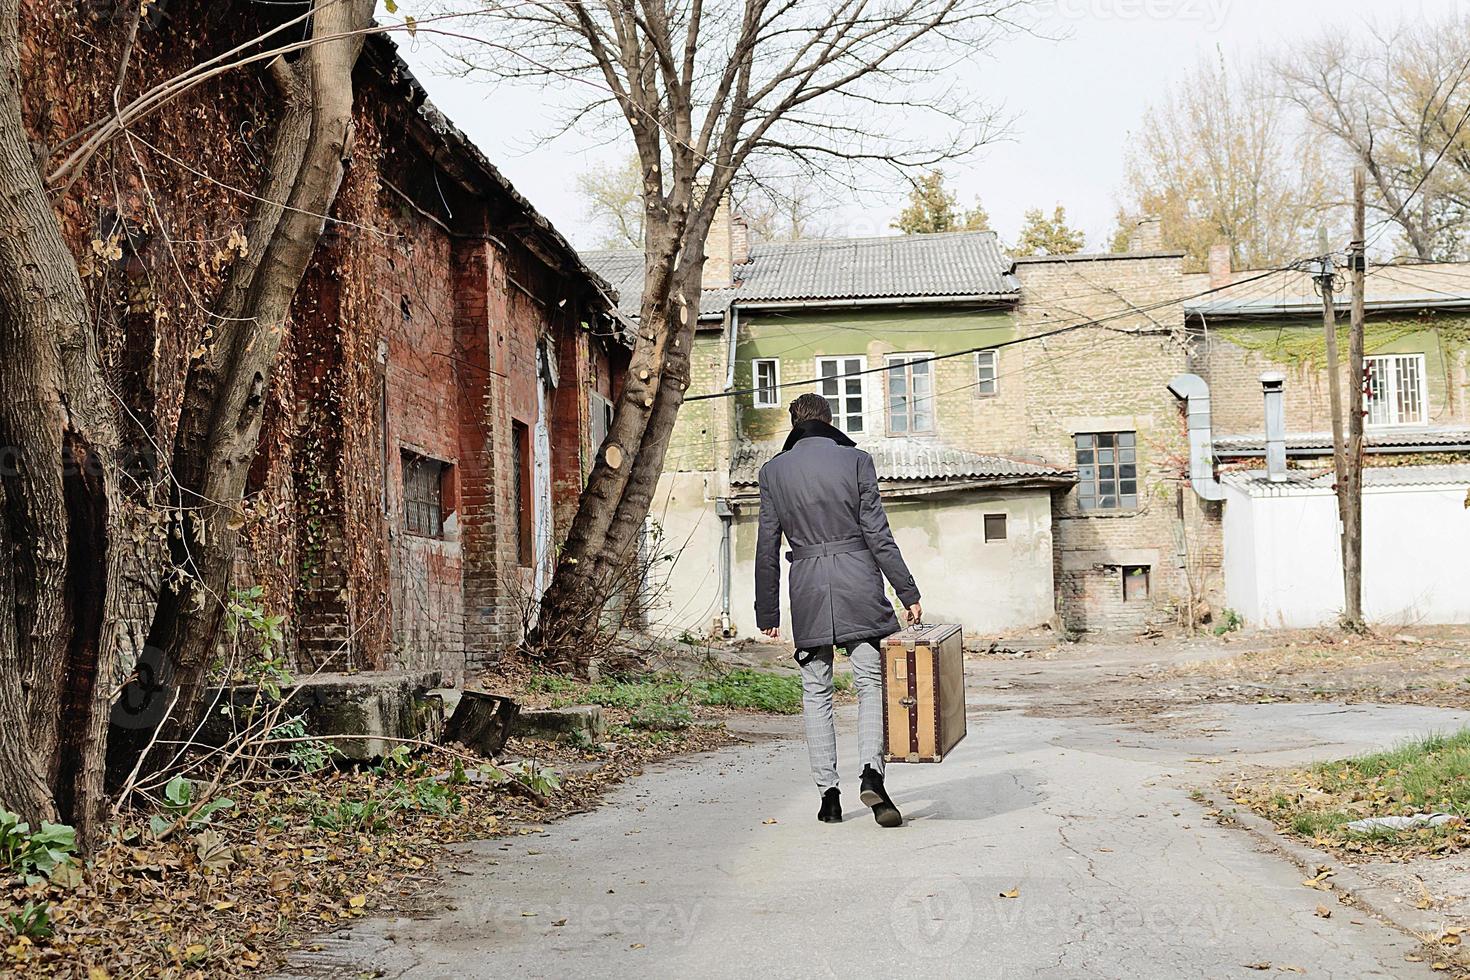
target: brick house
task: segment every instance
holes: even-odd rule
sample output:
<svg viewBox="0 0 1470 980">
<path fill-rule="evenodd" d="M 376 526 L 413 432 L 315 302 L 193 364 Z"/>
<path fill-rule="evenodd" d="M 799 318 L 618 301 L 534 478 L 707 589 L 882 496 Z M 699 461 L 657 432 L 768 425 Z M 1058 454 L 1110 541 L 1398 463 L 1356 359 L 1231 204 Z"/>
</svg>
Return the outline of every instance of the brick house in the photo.
<svg viewBox="0 0 1470 980">
<path fill-rule="evenodd" d="M 834 421 L 874 455 L 895 533 L 925 594 L 926 613 L 983 635 L 1054 622 L 1076 630 L 1134 629 L 1175 615 L 1175 605 L 1206 598 L 1201 565 L 1218 559 L 1218 536 L 1200 531 L 1218 516 L 1182 492 L 1187 449 L 1179 405 L 1165 386 L 1186 364 L 1181 255 L 1146 247 L 1129 254 L 1011 260 L 989 232 L 747 245 L 740 221 L 724 218 L 712 232 L 700 330 L 695 342 L 691 400 L 681 412 L 651 520 L 666 562 L 655 563 L 654 617 L 670 628 L 750 636 L 757 471 L 785 436 L 787 403 L 803 390 L 819 390 L 834 405 Z M 635 252 L 601 252 L 585 257 L 627 296 L 637 295 L 641 268 Z"/>
<path fill-rule="evenodd" d="M 1050 621 L 1070 631 L 1127 631 L 1197 621 L 1231 607 L 1253 626 L 1330 623 L 1341 604 L 1319 301 L 1305 272 L 1230 271 L 1227 253 L 1216 249 L 1209 274 L 1184 274 L 1181 254 L 1160 247 L 1157 221 L 1141 222 L 1126 253 L 1008 258 L 988 232 L 747 246 L 740 220 L 725 217 L 712 236 L 690 402 L 680 415 L 652 520 L 666 562 L 655 564 L 656 618 L 673 629 L 751 636 L 754 482 L 787 427 L 784 406 L 804 389 L 827 395 L 837 422 L 875 456 L 898 538 L 910 559 L 930 613 L 982 635 Z M 1457 584 L 1470 530 L 1470 264 L 1373 267 L 1368 277 L 1365 595 L 1369 618 L 1386 623 L 1470 621 L 1470 602 Z M 1284 374 L 1285 449 L 1293 471 L 1284 486 L 1257 472 L 1265 450 L 1262 372 Z M 637 296 L 641 266 L 635 252 L 588 254 L 587 259 L 627 294 Z M 1210 413 L 1190 419 L 1176 379 L 1193 375 L 1209 396 Z M 1190 424 L 1212 426 L 1192 458 Z M 1346 358 L 1347 298 L 1340 294 L 1339 321 Z"/>
<path fill-rule="evenodd" d="M 387 37 L 369 36 L 354 74 L 354 135 L 340 191 L 294 303 L 278 363 L 262 393 L 265 414 L 241 512 L 234 588 L 252 591 L 267 612 L 284 616 L 297 669 L 413 669 L 454 678 L 515 643 L 577 501 L 631 350 L 609 286 L 586 266 L 565 239 L 432 104 Z M 104 369 L 125 408 L 122 436 L 138 490 L 128 512 L 137 515 L 136 558 L 124 584 L 130 607 L 124 669 L 143 652 L 161 576 L 167 464 L 189 364 L 210 337 L 206 304 L 222 288 L 255 203 L 281 101 L 258 65 L 215 76 L 137 124 L 135 153 L 101 157 L 56 203 L 59 222 L 92 292 Z M 26 123 L 37 145 L 57 145 L 87 121 L 113 113 L 112 81 L 68 67 L 106 62 L 131 43 L 124 7 L 27 4 L 21 83 L 30 93 Z M 260 36 L 291 14 L 285 6 L 232 2 L 153 6 L 143 20 L 128 82 L 142 89 Z M 100 242 L 116 243 L 119 259 L 98 260 Z"/>
<path fill-rule="evenodd" d="M 1214 251 L 1209 273 L 1190 278 L 1189 292 L 1218 290 L 1186 304 L 1192 340 L 1192 370 L 1209 385 L 1211 438 L 1223 498 L 1223 600 L 1254 626 L 1309 626 L 1334 623 L 1343 603 L 1322 302 L 1309 271 L 1232 271 L 1227 250 Z M 1347 376 L 1349 297 L 1344 283 L 1337 294 L 1341 382 L 1345 402 L 1360 389 L 1365 420 L 1363 563 L 1364 614 L 1371 622 L 1388 626 L 1470 621 L 1470 601 L 1463 587 L 1463 563 L 1470 539 L 1470 263 L 1369 266 L 1365 281 L 1365 376 L 1359 385 Z M 1283 424 L 1278 432 L 1267 433 L 1262 376 L 1277 393 Z M 1271 441 L 1279 446 L 1281 464 L 1273 476 L 1263 465 Z"/>
<path fill-rule="evenodd" d="M 556 541 L 564 534 L 602 435 L 631 348 L 606 283 L 584 264 L 567 242 L 433 104 L 387 39 L 371 38 L 358 69 L 360 100 L 382 100 L 398 138 L 380 168 L 371 234 L 350 233 L 320 256 L 312 300 L 323 315 L 303 318 L 296 329 L 315 353 L 314 367 L 296 376 L 298 412 L 308 418 L 337 393 L 318 382 L 345 358 L 370 356 L 352 419 L 363 453 L 349 444 L 323 462 L 342 499 L 371 501 L 368 514 L 330 508 L 310 530 L 318 549 L 299 577 L 298 648 L 303 663 L 441 670 L 452 676 L 483 664 L 517 641 L 551 570 Z M 367 317 L 346 336 L 330 311 L 340 306 L 336 261 L 351 265 L 366 290 L 356 301 Z M 350 574 L 364 535 L 385 560 L 367 576 Z M 298 462 L 298 485 L 316 473 Z M 388 627 L 386 636 L 359 627 L 364 622 Z"/>
</svg>

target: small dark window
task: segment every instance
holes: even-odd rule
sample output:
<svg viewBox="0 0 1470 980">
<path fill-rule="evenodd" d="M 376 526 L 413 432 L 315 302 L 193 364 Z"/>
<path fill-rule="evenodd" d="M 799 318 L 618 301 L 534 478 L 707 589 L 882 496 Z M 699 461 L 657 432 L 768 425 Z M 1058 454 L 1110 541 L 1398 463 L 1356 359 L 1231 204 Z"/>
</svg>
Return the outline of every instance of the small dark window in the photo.
<svg viewBox="0 0 1470 980">
<path fill-rule="evenodd" d="M 1138 509 L 1136 449 L 1136 435 L 1132 432 L 1076 434 L 1075 440 L 1078 474 L 1078 504 L 1083 511 L 1107 510 L 1112 511 Z"/>
<path fill-rule="evenodd" d="M 1137 602 L 1147 600 L 1150 592 L 1150 566 L 1122 566 L 1123 602 Z"/>
<path fill-rule="evenodd" d="M 525 567 L 533 565 L 532 546 L 532 517 L 531 510 L 533 495 L 530 485 L 532 467 L 531 463 L 529 431 L 524 423 L 512 422 L 512 469 L 511 480 L 516 518 L 516 551 L 518 564 Z"/>
<path fill-rule="evenodd" d="M 438 538 L 443 536 L 444 504 L 444 486 L 448 465 L 404 450 L 402 454 L 404 512 L 405 528 L 412 534 Z"/>
<path fill-rule="evenodd" d="M 984 519 L 984 536 L 986 543 L 1004 541 L 1007 537 L 1007 514 L 985 514 Z"/>
</svg>

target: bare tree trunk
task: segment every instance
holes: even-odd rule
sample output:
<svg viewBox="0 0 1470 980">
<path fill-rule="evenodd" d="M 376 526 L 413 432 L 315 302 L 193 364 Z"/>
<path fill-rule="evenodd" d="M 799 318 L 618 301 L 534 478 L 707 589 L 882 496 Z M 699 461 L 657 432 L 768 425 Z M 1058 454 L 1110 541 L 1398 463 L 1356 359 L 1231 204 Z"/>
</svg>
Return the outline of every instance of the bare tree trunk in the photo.
<svg viewBox="0 0 1470 980">
<path fill-rule="evenodd" d="M 18 0 L 0 0 L 0 394 L 0 442 L 6 457 L 0 461 L 0 545 L 4 549 L 0 579 L 0 799 L 29 819 L 65 819 L 75 824 L 84 844 L 93 843 L 100 828 L 108 692 L 98 678 L 110 676 L 110 658 L 116 656 L 122 552 L 112 545 L 119 525 L 118 452 L 115 411 L 103 377 L 88 305 L 75 260 L 64 241 L 24 129 L 19 78 Z"/>
<path fill-rule="evenodd" d="M 312 43 L 293 64 L 278 58 L 269 66 L 286 105 L 274 137 L 268 174 L 248 235 L 248 251 L 232 270 L 229 282 L 214 310 L 212 338 L 206 352 L 191 364 L 173 454 L 176 511 L 183 516 L 171 540 L 175 564 L 185 572 L 179 588 L 161 593 L 147 645 L 162 652 L 177 691 L 177 707 L 170 728 L 183 734 L 198 717 L 207 670 L 218 639 L 238 540 L 234 525 L 258 443 L 262 413 L 293 297 L 312 258 L 341 183 L 352 140 L 353 71 L 363 43 L 361 32 L 371 24 L 373 0 L 320 0 L 312 19 Z"/>
<path fill-rule="evenodd" d="M 690 382 L 690 354 L 699 314 L 699 303 L 695 302 L 681 310 L 674 341 L 666 357 L 655 402 L 635 462 L 599 556 L 599 574 L 604 580 L 626 567 L 636 552 L 638 539 L 643 529 L 663 467 L 677 415 Z M 694 256 L 683 256 L 676 293 L 699 295 L 704 258 L 701 248 Z"/>
<path fill-rule="evenodd" d="M 619 512 L 623 494 L 641 456 L 643 442 L 669 355 L 669 289 L 674 273 L 676 235 L 659 228 L 648 237 L 660 247 L 647 259 L 646 282 L 638 327 L 638 335 L 610 432 L 594 465 L 562 549 L 553 579 L 541 600 L 538 621 L 526 642 L 543 653 L 564 652 L 586 635 L 590 619 L 599 615 L 608 598 L 601 562 L 608 533 Z M 697 310 L 698 292 L 689 301 Z"/>
</svg>

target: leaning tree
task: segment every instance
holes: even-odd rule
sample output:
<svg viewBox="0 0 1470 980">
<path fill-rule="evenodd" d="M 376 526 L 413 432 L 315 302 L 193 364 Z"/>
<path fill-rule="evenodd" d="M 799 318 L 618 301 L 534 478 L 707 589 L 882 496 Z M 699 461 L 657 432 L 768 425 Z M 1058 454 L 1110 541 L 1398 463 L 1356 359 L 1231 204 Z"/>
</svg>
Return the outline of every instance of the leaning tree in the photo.
<svg viewBox="0 0 1470 980">
<path fill-rule="evenodd" d="M 574 93 L 573 125 L 605 112 L 631 137 L 641 175 L 644 271 L 634 350 L 609 434 L 601 447 L 541 606 L 533 643 L 575 659 L 586 654 L 578 644 L 633 560 L 690 376 L 690 348 L 699 311 L 706 236 L 722 200 L 742 175 L 770 168 L 849 180 L 864 168 L 926 169 L 969 152 L 993 135 L 995 115 L 955 90 L 953 72 L 1011 27 L 1025 0 L 723 0 L 597 0 L 481 0 L 498 29 L 473 39 L 466 57 L 494 72 L 514 78 L 555 77 Z"/>
<path fill-rule="evenodd" d="M 144 86 L 130 70 L 156 11 L 149 2 L 66 4 L 0 0 L 0 445 L 0 801 L 26 818 L 74 822 L 84 843 L 94 843 L 102 824 L 107 731 L 123 610 L 123 574 L 132 530 L 124 516 L 130 489 L 121 446 L 132 413 L 110 382 L 99 354 L 97 326 L 109 311 L 87 289 L 91 263 L 118 245 L 110 238 L 74 255 L 59 222 L 72 187 L 124 145 L 135 150 L 136 127 L 171 110 L 179 98 L 228 73 L 263 72 L 276 87 L 279 113 L 270 123 L 262 185 L 253 190 L 244 232 L 215 295 L 195 297 L 201 308 L 172 444 L 158 447 L 168 477 L 166 566 L 172 588 L 161 590 L 148 639 L 175 679 L 174 725 L 192 719 L 220 623 L 239 510 L 288 310 L 336 196 L 351 141 L 354 65 L 372 21 L 373 0 L 315 0 L 296 5 L 270 30 Z M 23 84 L 22 44 L 46 52 L 46 42 L 28 32 L 83 13 L 69 30 L 96 31 L 89 65 L 59 65 L 62 78 L 104 75 L 109 91 L 106 108 L 47 145 L 32 139 L 27 116 L 66 121 L 75 104 L 40 104 L 58 91 Z M 116 169 L 106 175 L 114 185 L 147 190 L 146 174 Z M 170 13 L 183 40 L 200 8 L 176 4 Z M 115 62 L 95 63 L 102 52 L 118 54 Z M 155 229 L 174 246 L 167 227 Z"/>
</svg>

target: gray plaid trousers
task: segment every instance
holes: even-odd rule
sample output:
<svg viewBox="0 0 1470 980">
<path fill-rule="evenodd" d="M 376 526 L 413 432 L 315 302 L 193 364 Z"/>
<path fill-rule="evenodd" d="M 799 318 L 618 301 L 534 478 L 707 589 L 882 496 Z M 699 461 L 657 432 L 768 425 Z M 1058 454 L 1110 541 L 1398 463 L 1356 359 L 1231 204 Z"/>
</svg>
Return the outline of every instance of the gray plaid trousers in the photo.
<svg viewBox="0 0 1470 980">
<path fill-rule="evenodd" d="M 827 646 L 808 651 L 798 651 L 797 657 L 801 672 L 803 692 L 803 713 L 812 774 L 820 793 L 838 785 L 838 761 L 833 709 L 833 647 Z M 865 641 L 848 646 L 859 703 L 860 768 L 870 766 L 880 775 L 884 772 L 883 745 L 882 666 L 879 651 L 873 643 Z"/>
</svg>

